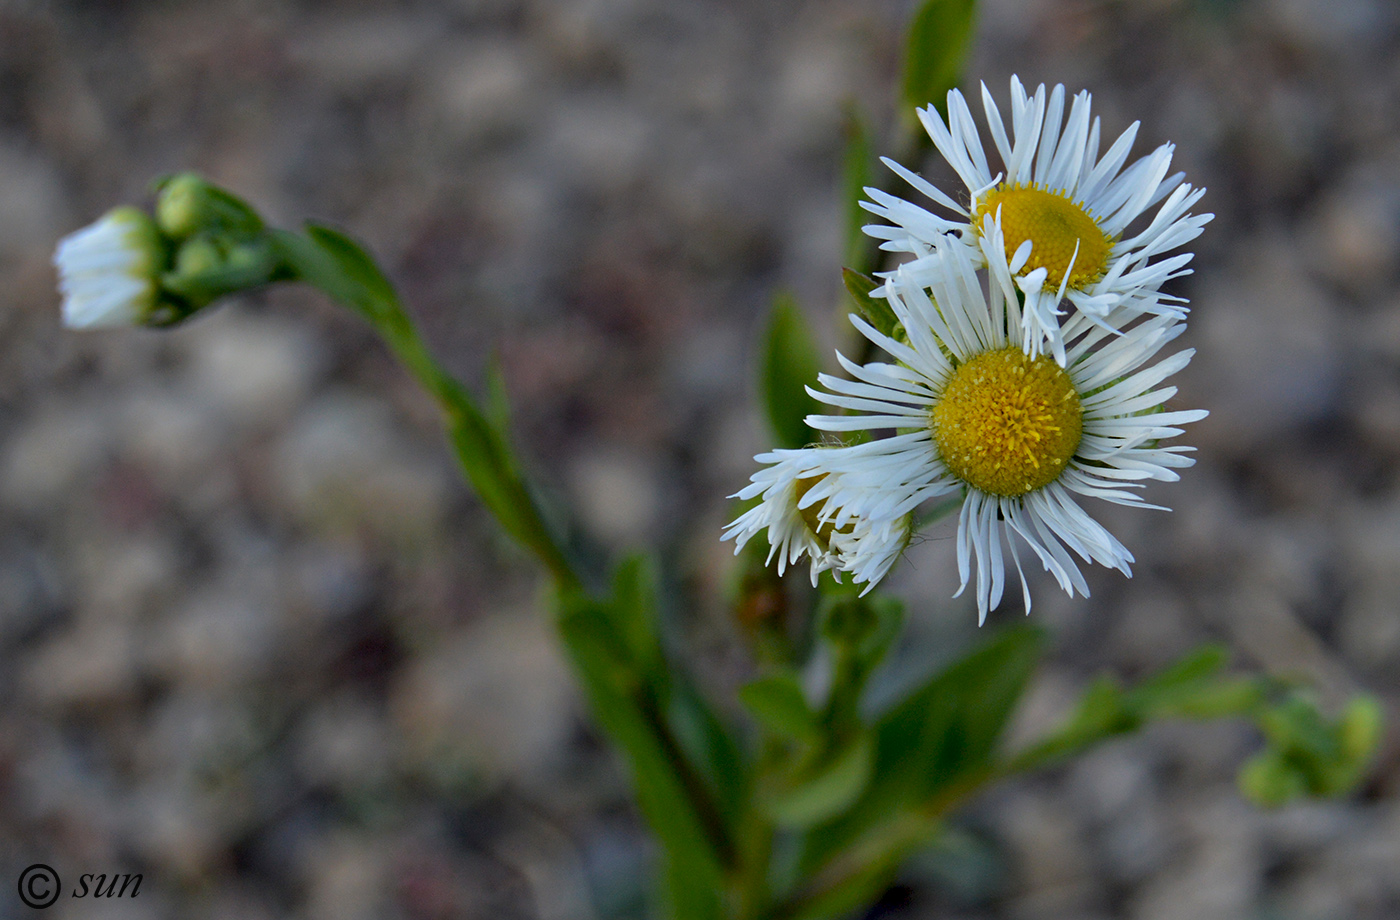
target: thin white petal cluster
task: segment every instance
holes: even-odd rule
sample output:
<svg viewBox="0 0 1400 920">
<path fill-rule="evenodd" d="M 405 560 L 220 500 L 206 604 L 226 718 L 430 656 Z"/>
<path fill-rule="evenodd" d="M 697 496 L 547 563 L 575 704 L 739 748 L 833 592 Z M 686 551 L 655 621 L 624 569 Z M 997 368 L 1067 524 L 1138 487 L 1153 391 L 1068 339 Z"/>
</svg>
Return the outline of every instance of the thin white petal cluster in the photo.
<svg viewBox="0 0 1400 920">
<path fill-rule="evenodd" d="M 145 321 L 156 301 L 158 289 L 156 274 L 159 257 L 159 245 L 149 218 L 130 208 L 118 208 L 92 224 L 69 235 L 58 243 L 53 262 L 58 271 L 64 324 L 71 328 L 82 329 L 140 325 Z"/>
<path fill-rule="evenodd" d="M 868 189 L 867 209 L 891 223 L 865 227 L 886 249 L 926 258 L 938 240 L 953 234 L 973 251 L 973 259 L 1004 283 L 1013 283 L 1025 295 L 1025 331 L 1030 355 L 1046 349 L 1064 366 L 1067 342 L 1090 322 L 1114 330 L 1142 313 L 1185 315 L 1184 305 L 1157 292 L 1165 281 L 1189 273 L 1190 252 L 1165 255 L 1196 238 L 1213 215 L 1190 213 L 1205 191 L 1183 182 L 1184 174 L 1168 175 L 1174 148 L 1169 142 L 1128 165 L 1139 122 L 1135 122 L 1100 155 L 1100 119 L 1091 115 L 1090 93 L 1076 94 L 1065 117 L 1066 88 L 1041 86 L 1030 96 L 1014 75 L 1011 80 L 1010 132 L 990 91 L 983 84 L 981 94 L 987 127 L 1002 167 L 994 173 L 968 103 L 957 89 L 949 92 L 947 122 L 931 105 L 917 113 L 934 144 L 965 185 L 971 202 L 966 207 L 916 174 L 887 158 L 884 162 L 919 192 L 952 216 L 943 216 L 877 189 Z M 1113 242 L 1103 276 L 1079 289 L 1068 286 L 1069 270 L 1059 290 L 1045 291 L 1047 271 L 1025 269 L 1031 250 L 1028 240 L 1008 259 L 1000 229 L 1001 214 L 976 215 L 976 202 L 1001 184 L 1034 187 L 1062 195 L 1084 210 Z M 1066 301 L 1082 322 L 1062 329 Z M 1146 226 L 1128 235 L 1129 228 L 1154 207 L 1158 209 Z"/>
<path fill-rule="evenodd" d="M 828 448 L 811 447 L 794 450 L 778 450 L 756 456 L 756 461 L 767 465 L 752 476 L 750 484 L 732 497 L 743 500 L 762 499 L 728 526 L 721 539 L 736 539 L 736 554 L 756 535 L 766 529 L 770 550 L 765 564 L 771 564 L 776 557 L 779 575 L 806 556 L 810 559 L 810 575 L 814 587 L 821 572 L 831 570 L 839 580 L 842 572 L 850 572 L 857 583 L 880 581 L 899 556 L 909 538 L 909 520 L 887 519 L 871 521 L 857 520 L 829 499 L 838 484 L 825 462 Z M 818 509 L 812 516 L 829 535 L 825 540 L 812 530 L 802 512 L 810 508 Z M 798 489 L 799 480 L 818 479 L 804 491 Z"/>
</svg>

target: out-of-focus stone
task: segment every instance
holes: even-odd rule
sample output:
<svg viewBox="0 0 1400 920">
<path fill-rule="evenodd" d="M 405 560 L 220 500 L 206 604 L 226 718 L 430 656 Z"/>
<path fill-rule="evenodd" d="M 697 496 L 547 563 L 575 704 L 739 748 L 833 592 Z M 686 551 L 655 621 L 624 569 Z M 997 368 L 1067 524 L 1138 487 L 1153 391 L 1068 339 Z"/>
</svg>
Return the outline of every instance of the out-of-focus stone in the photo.
<svg viewBox="0 0 1400 920">
<path fill-rule="evenodd" d="M 0 493 L 11 507 L 34 511 L 53 508 L 80 479 L 92 473 L 104 459 L 109 429 L 104 407 L 96 402 L 56 399 L 25 422 L 4 444 L 3 473 L 0 477 Z"/>
<path fill-rule="evenodd" d="M 208 871 L 213 861 L 220 856 L 228 828 L 219 818 L 211 799 L 182 783 L 173 783 L 164 777 L 153 777 L 127 802 L 127 824 L 125 837 L 142 858 L 160 867 L 164 876 L 193 879 Z"/>
<path fill-rule="evenodd" d="M 110 703 L 130 697 L 136 691 L 137 669 L 137 647 L 130 625 L 119 621 L 94 620 L 81 624 L 77 629 L 56 637 L 30 654 L 21 669 L 21 685 L 28 696 L 40 705 L 57 709 Z"/>
<path fill-rule="evenodd" d="M 279 612 L 263 592 L 251 593 L 235 584 L 202 589 L 184 602 L 175 605 L 147 641 L 146 660 L 152 669 L 189 687 L 208 688 L 235 686 L 249 679 L 271 663 L 278 636 Z"/>
<path fill-rule="evenodd" d="M 640 454 L 600 448 L 580 454 L 569 467 L 572 492 L 586 525 L 602 539 L 615 543 L 644 540 L 652 533 L 658 522 L 662 502 L 657 468 Z"/>
<path fill-rule="evenodd" d="M 1019 883 L 1011 905 L 1012 916 L 1059 918 L 1082 917 L 1094 910 L 1100 897 L 1098 886 L 1093 881 L 1093 869 L 1086 857 L 1082 831 L 1069 809 L 1040 795 L 1022 791 L 1005 801 L 997 816 L 1000 829 L 1014 856 Z"/>
<path fill-rule="evenodd" d="M 1184 381 L 1194 393 L 1190 404 L 1210 404 L 1211 417 L 1190 427 L 1192 443 L 1237 456 L 1258 449 L 1262 441 L 1320 419 L 1335 411 L 1339 390 L 1339 337 L 1330 299 L 1299 270 L 1299 250 L 1286 240 L 1277 238 L 1240 246 L 1236 260 L 1205 282 L 1193 306 L 1191 321 L 1199 351 Z"/>
<path fill-rule="evenodd" d="M 1259 896 L 1263 872 L 1259 851 L 1258 822 L 1250 807 L 1230 789 L 1208 801 L 1198 797 L 1180 811 L 1194 838 L 1189 851 L 1167 871 L 1155 877 L 1139 891 L 1132 904 L 1129 916 L 1134 920 L 1233 920 L 1250 915 Z"/>
<path fill-rule="evenodd" d="M 343 90 L 360 90 L 384 80 L 400 80 L 414 72 L 413 63 L 420 59 L 440 34 L 440 30 L 422 19 L 390 15 L 340 16 L 302 21 L 291 51 L 293 60 L 314 72 L 318 79 Z"/>
<path fill-rule="evenodd" d="M 275 458 L 279 490 L 295 517 L 333 532 L 353 531 L 366 526 L 381 534 L 410 542 L 434 532 L 441 524 L 450 493 L 448 477 L 441 463 L 411 449 L 412 442 L 395 423 L 387 405 L 376 399 L 334 390 L 302 408 L 277 446 Z"/>
<path fill-rule="evenodd" d="M 60 185 L 49 161 L 20 151 L 9 143 L 0 144 L 0 213 L 6 215 L 0 226 L 0 256 L 13 257 L 36 248 L 45 248 L 68 224 L 68 216 Z"/>
<path fill-rule="evenodd" d="M 117 432 L 123 456 L 148 470 L 166 485 L 184 484 L 206 472 L 226 442 L 228 430 L 206 404 L 194 394 L 172 388 L 139 387 L 128 392 L 119 411 L 120 424 Z"/>
<path fill-rule="evenodd" d="M 452 136 L 467 141 L 480 141 L 495 132 L 520 126 L 531 118 L 531 85 L 537 65 L 529 53 L 529 46 L 521 42 L 481 40 L 444 48 L 436 60 L 432 101 L 434 120 Z"/>
<path fill-rule="evenodd" d="M 577 189 L 600 195 L 616 195 L 635 182 L 641 171 L 640 166 L 650 147 L 650 126 L 632 110 L 604 99 L 581 96 L 563 102 L 551 113 L 545 149 L 553 170 Z"/>
<path fill-rule="evenodd" d="M 305 327 L 274 315 L 254 314 L 230 305 L 187 329 L 180 344 L 188 353 L 189 387 L 230 420 L 241 425 L 269 426 L 283 419 L 304 400 L 324 365 L 322 349 Z"/>
<path fill-rule="evenodd" d="M 384 840 L 347 831 L 331 835 L 317 841 L 308 854 L 303 868 L 307 875 L 308 902 L 305 915 L 310 920 L 372 920 L 386 916 L 390 909 L 389 895 L 392 891 L 390 868 L 391 851 Z"/>
<path fill-rule="evenodd" d="M 367 700 L 341 695 L 317 707 L 299 726 L 296 762 L 304 777 L 312 783 L 352 791 L 359 787 L 382 783 L 387 777 L 396 751 L 381 710 Z"/>
<path fill-rule="evenodd" d="M 391 699 L 395 721 L 402 733 L 409 756 L 431 770 L 435 762 L 470 763 L 494 776 L 526 780 L 547 777 L 558 761 L 579 711 L 575 688 L 546 622 L 534 610 L 493 616 L 472 625 L 418 659 L 394 686 Z"/>
<path fill-rule="evenodd" d="M 130 535 L 93 537 L 78 558 L 75 599 L 79 619 L 89 622 L 105 621 L 129 623 L 178 589 L 180 571 L 176 548 L 163 533 L 155 532 Z"/>
<path fill-rule="evenodd" d="M 1400 190 L 1395 176 L 1385 177 L 1377 166 L 1360 172 L 1324 200 L 1302 234 L 1311 243 L 1305 248 L 1313 268 L 1330 281 L 1357 295 L 1373 295 L 1377 288 L 1392 277 L 1400 258 Z"/>
</svg>

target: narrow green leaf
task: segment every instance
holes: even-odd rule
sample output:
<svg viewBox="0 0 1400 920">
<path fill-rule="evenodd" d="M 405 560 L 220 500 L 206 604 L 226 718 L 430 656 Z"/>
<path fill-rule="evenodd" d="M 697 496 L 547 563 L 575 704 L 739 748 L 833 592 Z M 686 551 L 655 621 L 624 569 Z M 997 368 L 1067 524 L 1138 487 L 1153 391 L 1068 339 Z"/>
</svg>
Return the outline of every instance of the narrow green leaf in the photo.
<svg viewBox="0 0 1400 920">
<path fill-rule="evenodd" d="M 880 286 L 880 282 L 869 276 L 849 268 L 843 268 L 842 273 L 844 285 L 853 298 L 862 317 L 883 335 L 898 340 L 899 336 L 897 331 L 900 322 L 887 300 L 870 296 L 870 292 Z"/>
<path fill-rule="evenodd" d="M 609 607 L 614 625 L 631 661 L 644 673 L 653 674 L 664 668 L 657 621 L 658 613 L 651 560 L 643 553 L 628 555 L 618 566 L 613 576 L 613 602 Z"/>
<path fill-rule="evenodd" d="M 861 733 L 810 775 L 791 787 L 765 797 L 760 801 L 765 813 L 781 826 L 792 828 L 809 827 L 843 813 L 864 791 L 871 778 L 873 759 L 873 747 L 869 733 Z"/>
<path fill-rule="evenodd" d="M 729 728 L 719 719 L 711 705 L 690 681 L 673 674 L 669 684 L 666 711 L 667 724 L 686 759 L 705 786 L 727 835 L 731 837 L 741 817 L 749 776 L 749 767 L 738 744 Z"/>
<path fill-rule="evenodd" d="M 717 896 L 712 910 L 707 900 L 697 901 L 697 892 L 721 891 L 722 877 L 716 837 L 723 832 L 713 825 L 714 817 L 697 810 L 696 790 L 688 786 L 679 752 L 667 742 L 669 735 L 657 701 L 643 682 L 614 626 L 615 615 L 602 603 L 574 593 L 565 593 L 559 598 L 558 627 L 598 722 L 624 755 L 631 772 L 639 806 L 666 851 L 668 887 L 672 890 L 673 909 L 700 920 L 719 916 Z"/>
<path fill-rule="evenodd" d="M 819 731 L 818 718 L 809 705 L 796 674 L 790 670 L 783 670 L 754 681 L 742 687 L 738 693 L 739 699 L 765 730 L 776 736 L 801 741 L 814 741 Z"/>
<path fill-rule="evenodd" d="M 500 356 L 498 351 L 493 350 L 487 361 L 485 378 L 486 386 L 486 399 L 485 409 L 487 417 L 494 428 L 502 432 L 510 430 L 511 407 Z"/>
<path fill-rule="evenodd" d="M 971 45 L 976 7 L 976 0 L 923 0 L 909 27 L 904 65 L 903 100 L 908 109 L 933 104 L 946 117 L 946 93 L 958 84 Z"/>
<path fill-rule="evenodd" d="M 355 281 L 344 274 L 338 260 L 330 253 L 308 236 L 281 230 L 272 230 L 269 234 L 291 279 L 304 282 L 318 289 L 333 299 L 372 319 L 376 312 L 366 292 Z"/>
<path fill-rule="evenodd" d="M 1043 639 L 1039 630 L 1023 627 L 1008 630 L 928 680 L 883 715 L 877 723 L 874 771 L 864 795 L 840 818 L 812 830 L 801 863 L 808 873 L 867 833 L 877 833 L 880 826 L 936 805 L 941 795 L 990 768 L 995 747 L 1038 659 Z"/>
<path fill-rule="evenodd" d="M 780 446 L 787 448 L 800 448 L 816 440 L 818 435 L 805 423 L 806 416 L 821 411 L 821 404 L 804 389 L 809 385 L 816 386 L 820 364 L 813 340 L 801 311 L 792 295 L 783 293 L 775 297 L 764 341 L 764 348 L 761 372 L 761 388 L 769 422 Z"/>
<path fill-rule="evenodd" d="M 873 862 L 834 885 L 799 901 L 790 911 L 783 914 L 785 920 L 827 920 L 864 915 L 870 907 L 896 880 L 902 859 L 886 859 Z"/>
<path fill-rule="evenodd" d="M 861 228 L 870 221 L 870 214 L 860 205 L 865 195 L 864 189 L 872 184 L 872 153 L 868 129 L 858 110 L 853 105 L 848 109 L 845 121 L 846 133 L 846 146 L 843 165 L 843 192 L 846 222 L 846 261 L 863 271 L 870 269 L 871 256 L 875 250 Z"/>
<path fill-rule="evenodd" d="M 343 272 L 373 297 L 385 303 L 398 303 L 398 297 L 392 284 L 360 244 L 348 236 L 332 228 L 321 225 L 306 224 L 307 235 L 335 259 Z"/>
</svg>

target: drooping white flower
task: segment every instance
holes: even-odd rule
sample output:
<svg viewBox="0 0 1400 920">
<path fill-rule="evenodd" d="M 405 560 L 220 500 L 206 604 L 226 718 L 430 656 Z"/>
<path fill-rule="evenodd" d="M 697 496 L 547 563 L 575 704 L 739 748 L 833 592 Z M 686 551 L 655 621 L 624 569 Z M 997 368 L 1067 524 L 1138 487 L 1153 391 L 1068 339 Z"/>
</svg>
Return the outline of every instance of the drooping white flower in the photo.
<svg viewBox="0 0 1400 920">
<path fill-rule="evenodd" d="M 727 525 L 721 539 L 736 539 L 736 555 L 751 538 L 765 529 L 770 547 L 767 564 L 776 557 L 779 575 L 806 556 L 810 559 L 812 583 L 815 587 L 821 571 L 831 570 L 839 581 L 842 572 L 851 571 L 858 582 L 880 580 L 909 541 L 909 521 L 884 520 L 867 522 L 842 513 L 839 524 L 832 522 L 839 509 L 827 500 L 836 484 L 823 465 L 830 448 L 809 447 L 795 450 L 781 449 L 755 456 L 755 461 L 766 465 L 751 477 L 751 483 L 732 497 L 747 501 L 761 496 L 761 501 Z"/>
<path fill-rule="evenodd" d="M 1059 84 L 1047 94 L 1043 84 L 1029 97 L 1017 77 L 1011 77 L 1010 134 L 990 91 L 982 85 L 982 100 L 989 131 L 1002 167 L 994 172 L 966 101 L 958 90 L 949 92 L 947 123 L 931 105 L 917 113 L 936 147 L 964 182 L 969 198 L 966 206 L 901 165 L 885 158 L 887 165 L 951 216 L 944 216 L 877 189 L 865 189 L 872 200 L 864 206 L 892 224 L 866 226 L 866 233 L 885 241 L 881 248 L 928 258 L 937 239 L 951 233 L 973 249 L 975 264 L 987 266 L 996 279 L 1019 288 L 1025 296 L 1023 342 L 1032 358 L 1047 350 L 1064 367 L 1069 336 L 1061 323 L 1066 299 L 1081 316 L 1113 330 L 1143 312 L 1185 314 L 1182 305 L 1157 293 L 1163 282 L 1188 272 L 1189 251 L 1162 257 L 1195 238 L 1213 215 L 1189 213 L 1204 192 L 1182 182 L 1183 174 L 1168 176 L 1174 145 L 1166 144 L 1124 168 L 1139 126 L 1136 121 L 1100 156 L 1100 120 L 1090 115 L 1090 94 L 1076 94 L 1065 119 L 1065 88 Z M 1134 223 L 1160 203 L 1146 227 Z"/>
<path fill-rule="evenodd" d="M 818 399 L 851 414 L 809 416 L 809 425 L 830 432 L 896 430 L 892 437 L 822 451 L 828 527 L 859 519 L 868 531 L 906 517 L 928 499 L 961 491 L 964 496 L 957 537 L 960 595 L 974 577 L 980 623 L 1003 596 L 1007 555 L 1020 576 L 1026 610 L 1032 603 L 1021 566 L 1021 547 L 1028 547 L 1067 593 L 1088 595 L 1088 586 L 1071 554 L 1130 574 L 1131 553 L 1079 505 L 1082 497 L 1153 509 L 1135 491 L 1147 480 L 1175 481 L 1175 470 L 1195 462 L 1183 454 L 1192 448 L 1159 444 L 1183 432 L 1177 426 L 1204 418 L 1204 410 L 1166 411 L 1162 407 L 1177 389 L 1158 385 L 1190 361 L 1190 349 L 1150 363 L 1185 327 L 1171 314 L 1148 317 L 1116 334 L 1092 326 L 1068 349 L 1065 367 L 1022 346 L 1019 304 L 995 279 L 985 293 L 966 247 L 951 238 L 934 246 L 940 270 L 900 268 L 891 274 L 884 291 L 907 336 L 907 343 L 885 336 L 857 317 L 851 319 L 863 334 L 899 362 L 859 365 L 839 357 L 852 379 L 821 375 L 826 391 L 810 390 Z M 1125 323 L 1135 307 L 1108 314 L 1110 322 Z"/>
<path fill-rule="evenodd" d="M 58 286 L 63 298 L 62 311 L 64 324 L 71 328 L 82 329 L 142 325 L 156 306 L 159 289 L 158 275 L 163 259 L 162 243 L 158 231 L 150 217 L 135 208 L 119 206 L 92 224 L 67 236 L 58 243 L 53 260 L 59 275 Z"/>
</svg>

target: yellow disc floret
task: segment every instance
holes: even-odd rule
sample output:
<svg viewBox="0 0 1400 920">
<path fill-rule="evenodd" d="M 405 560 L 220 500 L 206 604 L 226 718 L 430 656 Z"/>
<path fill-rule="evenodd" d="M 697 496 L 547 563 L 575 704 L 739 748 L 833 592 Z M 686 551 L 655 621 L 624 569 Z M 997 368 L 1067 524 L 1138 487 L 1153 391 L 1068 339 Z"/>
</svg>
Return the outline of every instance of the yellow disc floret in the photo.
<svg viewBox="0 0 1400 920">
<path fill-rule="evenodd" d="M 1020 496 L 1050 484 L 1060 475 L 1080 444 L 1082 432 L 1081 402 L 1068 374 L 1046 355 L 1032 359 L 1015 346 L 981 353 L 957 367 L 932 410 L 930 423 L 941 457 L 954 475 L 981 491 L 1005 497 Z"/>
<path fill-rule="evenodd" d="M 987 194 L 977 205 L 975 225 L 979 226 L 984 215 L 995 215 L 1000 207 L 1006 258 L 1010 261 L 1020 246 L 1028 239 L 1032 244 L 1031 254 L 1022 271 L 1029 272 L 1044 267 L 1047 271 L 1045 290 L 1055 291 L 1060 288 L 1066 268 L 1073 262 L 1068 287 L 1079 290 L 1101 277 L 1106 270 L 1112 242 L 1102 231 L 1091 215 L 1065 195 L 1032 186 L 1001 185 Z"/>
</svg>

